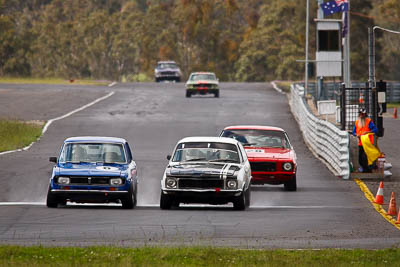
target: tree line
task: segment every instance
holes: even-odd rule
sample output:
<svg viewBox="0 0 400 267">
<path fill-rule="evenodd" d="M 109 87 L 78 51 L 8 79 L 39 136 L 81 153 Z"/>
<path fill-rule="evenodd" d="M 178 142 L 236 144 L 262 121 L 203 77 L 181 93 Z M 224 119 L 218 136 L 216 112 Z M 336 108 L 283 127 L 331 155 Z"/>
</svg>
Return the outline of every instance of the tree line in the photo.
<svg viewBox="0 0 400 267">
<path fill-rule="evenodd" d="M 304 79 L 304 64 L 295 60 L 304 59 L 306 5 L 305 1 L 291 0 L 248 0 L 244 1 L 236 0 L 0 0 L 0 76 L 59 77 L 70 79 L 86 78 L 136 81 L 142 75 L 152 78 L 155 65 L 158 60 L 176 60 L 186 76 L 192 71 L 214 71 L 223 81 L 264 81 L 276 79 L 289 80 Z M 396 30 L 400 29 L 400 6 L 397 0 L 351 0 L 351 63 L 353 80 L 368 80 L 368 27 L 375 25 Z M 378 79 L 400 80 L 400 36 L 377 31 L 376 73 Z M 310 57 L 315 58 L 315 18 L 317 14 L 317 1 L 310 0 Z"/>
</svg>

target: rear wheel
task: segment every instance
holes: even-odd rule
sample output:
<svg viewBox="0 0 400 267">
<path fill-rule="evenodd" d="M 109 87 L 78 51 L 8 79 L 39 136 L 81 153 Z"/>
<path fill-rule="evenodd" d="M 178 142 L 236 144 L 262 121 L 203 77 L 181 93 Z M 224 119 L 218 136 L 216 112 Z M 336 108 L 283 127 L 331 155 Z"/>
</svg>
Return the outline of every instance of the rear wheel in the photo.
<svg viewBox="0 0 400 267">
<path fill-rule="evenodd" d="M 173 201 L 172 201 L 171 197 L 165 194 L 164 195 L 161 191 L 160 202 L 160 208 L 163 209 L 171 209 Z"/>
<path fill-rule="evenodd" d="M 47 196 L 46 203 L 47 207 L 52 208 L 57 208 L 58 206 L 58 202 L 57 198 L 51 191 L 51 189 L 49 185 Z"/>
<path fill-rule="evenodd" d="M 122 203 L 122 207 L 125 209 L 133 209 L 136 205 L 136 200 L 137 202 L 136 195 L 136 191 L 133 190 L 132 185 L 128 191 L 128 196 L 124 199 L 121 200 Z"/>
<path fill-rule="evenodd" d="M 288 182 L 284 183 L 284 189 L 287 191 L 296 191 L 297 189 L 296 175 Z"/>
</svg>

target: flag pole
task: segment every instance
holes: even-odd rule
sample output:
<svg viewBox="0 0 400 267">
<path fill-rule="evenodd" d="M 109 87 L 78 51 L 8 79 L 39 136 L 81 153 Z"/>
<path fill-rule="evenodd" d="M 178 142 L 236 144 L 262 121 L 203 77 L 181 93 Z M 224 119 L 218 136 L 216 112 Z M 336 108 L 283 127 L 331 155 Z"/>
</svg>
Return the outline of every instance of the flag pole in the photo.
<svg viewBox="0 0 400 267">
<path fill-rule="evenodd" d="M 345 55 L 344 62 L 345 67 L 344 68 L 344 81 L 346 85 L 346 87 L 350 88 L 351 86 L 351 74 L 350 55 L 350 34 L 351 30 L 350 23 L 350 0 L 348 0 L 348 4 L 347 19 L 347 33 L 345 37 L 345 41 L 344 54 Z"/>
</svg>

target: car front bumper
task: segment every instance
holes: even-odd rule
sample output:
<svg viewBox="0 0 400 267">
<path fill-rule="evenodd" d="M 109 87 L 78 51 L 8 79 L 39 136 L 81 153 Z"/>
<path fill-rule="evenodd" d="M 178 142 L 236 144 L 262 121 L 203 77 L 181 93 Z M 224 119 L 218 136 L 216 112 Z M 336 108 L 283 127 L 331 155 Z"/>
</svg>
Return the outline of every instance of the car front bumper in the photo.
<svg viewBox="0 0 400 267">
<path fill-rule="evenodd" d="M 236 190 L 223 190 L 209 189 L 205 190 L 203 189 L 199 190 L 195 189 L 181 189 L 183 190 L 178 189 L 172 190 L 168 189 L 166 190 L 162 190 L 162 194 L 165 194 L 171 197 L 173 200 L 185 203 L 196 203 L 219 204 L 225 204 L 233 201 L 237 197 L 241 195 L 243 191 L 242 189 Z"/>
<path fill-rule="evenodd" d="M 254 184 L 265 184 L 263 183 L 270 184 L 282 184 L 288 182 L 294 178 L 296 174 L 295 173 L 279 172 L 252 172 L 252 178 L 251 183 Z"/>
<path fill-rule="evenodd" d="M 215 94 L 219 92 L 219 89 L 211 89 L 205 88 L 207 89 L 186 89 L 188 93 L 189 92 L 192 95 L 197 94 L 201 95 L 210 94 Z"/>
<path fill-rule="evenodd" d="M 100 203 L 115 202 L 124 198 L 128 196 L 129 192 L 124 190 L 122 191 L 98 190 L 82 190 L 74 189 L 70 190 L 60 189 L 52 189 L 51 192 L 53 194 L 58 198 L 72 201 L 73 202 L 80 202 L 91 203 L 89 202 Z"/>
</svg>

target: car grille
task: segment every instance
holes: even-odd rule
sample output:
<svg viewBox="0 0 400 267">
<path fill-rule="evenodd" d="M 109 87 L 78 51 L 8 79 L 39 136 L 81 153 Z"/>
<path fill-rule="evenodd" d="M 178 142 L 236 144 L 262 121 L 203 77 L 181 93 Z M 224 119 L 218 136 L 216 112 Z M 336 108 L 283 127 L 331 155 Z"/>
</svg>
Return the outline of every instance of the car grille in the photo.
<svg viewBox="0 0 400 267">
<path fill-rule="evenodd" d="M 170 75 L 168 76 L 176 75 L 176 72 L 170 71 L 165 71 L 161 72 L 161 75 L 165 75 L 167 76 Z"/>
<path fill-rule="evenodd" d="M 207 189 L 224 188 L 224 180 L 218 179 L 184 179 L 180 178 L 178 182 L 178 187 L 182 189 L 189 188 L 194 189 L 198 188 L 199 189 Z"/>
<path fill-rule="evenodd" d="M 212 88 L 212 85 L 210 84 L 196 84 L 195 83 L 194 88 L 202 87 L 200 88 L 206 88 L 204 87 L 208 88 Z"/>
<path fill-rule="evenodd" d="M 109 185 L 110 183 L 110 179 L 115 178 L 120 178 L 118 177 L 112 177 L 94 176 L 96 177 L 90 176 L 70 176 L 70 184 L 73 185 Z M 122 178 L 123 183 L 125 182 L 124 178 L 123 180 Z"/>
<path fill-rule="evenodd" d="M 250 162 L 252 172 L 272 172 L 276 171 L 276 163 L 274 162 Z"/>
</svg>

